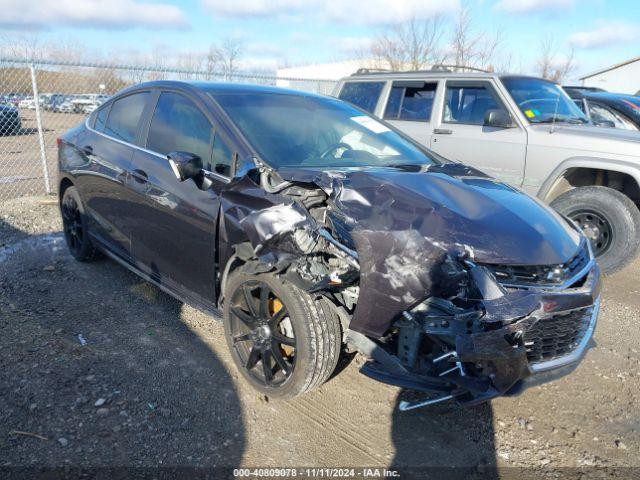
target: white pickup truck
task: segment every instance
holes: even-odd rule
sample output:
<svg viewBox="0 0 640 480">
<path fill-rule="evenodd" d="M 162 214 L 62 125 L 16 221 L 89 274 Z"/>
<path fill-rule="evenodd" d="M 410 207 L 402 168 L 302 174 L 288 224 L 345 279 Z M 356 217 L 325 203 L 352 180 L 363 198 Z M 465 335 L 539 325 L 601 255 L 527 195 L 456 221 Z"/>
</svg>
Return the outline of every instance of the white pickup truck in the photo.
<svg viewBox="0 0 640 480">
<path fill-rule="evenodd" d="M 640 247 L 640 133 L 593 126 L 583 113 L 558 85 L 540 78 L 486 73 L 455 73 L 439 70 L 399 73 L 361 71 L 340 81 L 333 92 L 335 96 L 377 116 L 443 157 L 470 165 L 517 187 L 549 204 L 578 224 L 591 241 L 593 249 L 603 270 L 610 273 L 622 268 L 637 257 Z"/>
</svg>

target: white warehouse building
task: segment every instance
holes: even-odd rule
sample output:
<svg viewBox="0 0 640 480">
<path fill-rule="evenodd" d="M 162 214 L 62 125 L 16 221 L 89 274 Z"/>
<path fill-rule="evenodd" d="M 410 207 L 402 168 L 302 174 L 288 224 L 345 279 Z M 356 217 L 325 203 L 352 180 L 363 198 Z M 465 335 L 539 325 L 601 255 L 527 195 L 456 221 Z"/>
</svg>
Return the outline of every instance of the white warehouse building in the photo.
<svg viewBox="0 0 640 480">
<path fill-rule="evenodd" d="M 375 60 L 363 59 L 356 60 L 346 60 L 328 63 L 314 64 L 278 69 L 276 85 L 282 87 L 313 91 L 325 94 L 331 94 L 338 80 L 354 73 L 361 68 L 374 68 L 376 64 Z M 310 81 L 315 79 L 317 82 Z"/>
<path fill-rule="evenodd" d="M 626 61 L 597 71 L 584 76 L 580 78 L 583 86 L 596 87 L 615 93 L 640 94 L 640 56 Z"/>
</svg>

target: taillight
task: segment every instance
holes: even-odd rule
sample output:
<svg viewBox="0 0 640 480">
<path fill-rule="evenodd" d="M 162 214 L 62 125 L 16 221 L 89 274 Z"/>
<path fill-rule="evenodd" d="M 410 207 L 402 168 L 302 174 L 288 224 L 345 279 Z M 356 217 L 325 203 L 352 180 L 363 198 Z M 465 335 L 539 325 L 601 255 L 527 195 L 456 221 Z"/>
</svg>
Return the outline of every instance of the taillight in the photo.
<svg viewBox="0 0 640 480">
<path fill-rule="evenodd" d="M 63 143 L 63 142 L 62 138 L 58 137 L 57 139 L 56 137 L 56 143 L 58 148 L 60 148 Z"/>
</svg>

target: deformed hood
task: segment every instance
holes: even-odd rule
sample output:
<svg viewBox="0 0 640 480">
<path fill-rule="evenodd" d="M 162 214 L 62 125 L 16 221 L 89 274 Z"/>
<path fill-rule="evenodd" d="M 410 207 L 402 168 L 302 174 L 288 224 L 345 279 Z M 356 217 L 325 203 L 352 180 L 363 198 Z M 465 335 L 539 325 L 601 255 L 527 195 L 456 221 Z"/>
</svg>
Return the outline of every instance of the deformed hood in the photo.
<svg viewBox="0 0 640 480">
<path fill-rule="evenodd" d="M 284 179 L 313 182 L 327 191 L 338 209 L 353 222 L 353 232 L 364 231 L 387 232 L 416 231 L 429 242 L 450 251 L 472 250 L 475 261 L 482 263 L 526 265 L 546 265 L 563 263 L 577 253 L 580 237 L 559 215 L 539 201 L 474 169 L 454 163 L 427 167 L 347 169 L 327 172 L 305 169 L 283 169 L 278 171 Z"/>
<path fill-rule="evenodd" d="M 325 171 L 307 168 L 279 168 L 278 173 L 284 180 L 320 187 L 327 196 L 327 214 L 333 235 L 349 249 L 355 249 L 359 266 L 359 294 L 349 329 L 375 337 L 382 336 L 398 315 L 432 296 L 444 298 L 455 297 L 469 280 L 461 259 L 466 258 L 480 264 L 551 265 L 563 263 L 575 256 L 580 246 L 580 236 L 558 215 L 540 202 L 513 188 L 492 179 L 478 171 L 460 164 L 444 163 L 439 165 L 374 168 L 353 168 Z M 306 227 L 298 222 L 300 215 L 295 203 L 281 211 L 272 212 L 273 208 L 252 214 L 241 222 L 255 247 L 280 237 L 284 231 L 309 228 L 313 221 L 307 220 Z M 262 217 L 268 220 L 274 216 L 283 220 L 272 233 L 273 221 L 260 222 Z M 281 239 L 262 252 L 264 256 L 273 248 L 284 250 Z"/>
</svg>

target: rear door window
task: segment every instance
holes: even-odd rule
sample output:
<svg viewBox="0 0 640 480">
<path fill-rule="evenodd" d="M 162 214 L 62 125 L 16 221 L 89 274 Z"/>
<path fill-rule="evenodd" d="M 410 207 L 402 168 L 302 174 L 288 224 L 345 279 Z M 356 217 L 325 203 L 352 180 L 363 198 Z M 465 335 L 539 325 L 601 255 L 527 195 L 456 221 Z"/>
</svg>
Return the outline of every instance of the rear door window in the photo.
<svg viewBox="0 0 640 480">
<path fill-rule="evenodd" d="M 384 118 L 391 120 L 430 121 L 437 83 L 413 82 L 394 82 L 390 94 L 385 111 Z"/>
<path fill-rule="evenodd" d="M 136 136 L 140 119 L 143 111 L 149 98 L 149 92 L 139 92 L 119 99 L 113 102 L 104 129 L 104 133 L 117 139 L 131 143 L 134 143 Z"/>
<path fill-rule="evenodd" d="M 111 105 L 106 105 L 98 110 L 96 116 L 94 127 L 95 131 L 103 132 L 105 126 L 109 111 Z"/>
<path fill-rule="evenodd" d="M 165 155 L 174 151 L 183 151 L 198 155 L 202 160 L 205 169 L 211 169 L 211 148 L 213 136 L 213 129 L 211 123 L 199 108 L 190 100 L 182 95 L 171 92 L 162 92 L 159 98 L 150 124 L 146 147 L 150 150 Z"/>
<path fill-rule="evenodd" d="M 348 102 L 362 109 L 371 113 L 374 113 L 377 103 L 385 83 L 386 82 L 349 82 L 344 84 L 338 98 Z"/>
<path fill-rule="evenodd" d="M 488 85 L 457 85 L 447 83 L 444 116 L 443 121 L 447 123 L 455 123 L 471 125 L 483 125 L 486 112 L 489 110 L 501 108 L 493 96 Z"/>
</svg>

